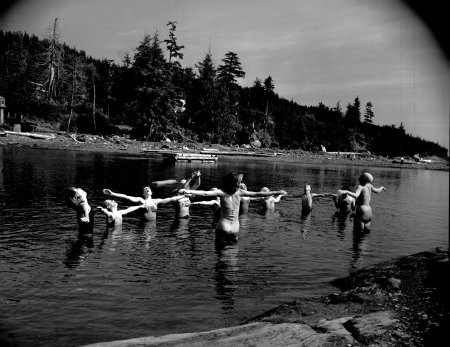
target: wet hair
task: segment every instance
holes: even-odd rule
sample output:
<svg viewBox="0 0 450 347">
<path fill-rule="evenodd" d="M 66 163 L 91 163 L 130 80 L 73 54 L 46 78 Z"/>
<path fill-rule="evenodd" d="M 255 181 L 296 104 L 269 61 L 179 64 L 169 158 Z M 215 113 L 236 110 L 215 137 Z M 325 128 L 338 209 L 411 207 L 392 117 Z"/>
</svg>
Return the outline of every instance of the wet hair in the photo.
<svg viewBox="0 0 450 347">
<path fill-rule="evenodd" d="M 234 194 L 239 188 L 242 177 L 243 176 L 236 173 L 232 172 L 228 174 L 222 179 L 222 189 L 225 193 L 230 194 Z"/>
</svg>

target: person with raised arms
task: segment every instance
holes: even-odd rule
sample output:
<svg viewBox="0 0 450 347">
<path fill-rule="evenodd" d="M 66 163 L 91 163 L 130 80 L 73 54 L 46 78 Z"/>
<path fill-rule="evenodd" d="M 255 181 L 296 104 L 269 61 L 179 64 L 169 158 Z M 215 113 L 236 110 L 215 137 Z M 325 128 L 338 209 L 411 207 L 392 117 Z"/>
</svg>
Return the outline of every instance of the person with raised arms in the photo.
<svg viewBox="0 0 450 347">
<path fill-rule="evenodd" d="M 350 187 L 347 185 L 343 185 L 341 190 L 340 188 L 335 195 L 334 193 L 333 196 L 333 200 L 338 213 L 344 215 L 349 213 L 355 211 L 356 205 L 356 203 L 355 198 L 345 192 L 350 190 Z"/>
<path fill-rule="evenodd" d="M 141 218 L 145 221 L 151 221 L 156 219 L 157 208 L 159 204 L 164 204 L 177 201 L 186 197 L 183 195 L 179 195 L 167 198 L 161 199 L 152 199 L 152 191 L 149 185 L 143 188 L 143 197 L 136 197 L 114 192 L 109 189 L 103 189 L 104 194 L 111 197 L 124 199 L 136 204 L 145 205 L 139 210 L 143 212 Z"/>
<path fill-rule="evenodd" d="M 228 173 L 223 179 L 221 189 L 214 191 L 191 190 L 181 189 L 178 193 L 195 196 L 208 197 L 220 197 L 221 212 L 221 216 L 219 221 L 216 226 L 216 236 L 220 239 L 228 241 L 237 241 L 239 232 L 239 216 L 240 202 L 243 196 L 254 197 L 264 197 L 281 194 L 286 195 L 286 191 L 282 190 L 278 191 L 258 192 L 253 192 L 241 189 L 240 184 L 242 179 L 242 175 L 234 173 Z"/>
<path fill-rule="evenodd" d="M 275 204 L 279 202 L 280 202 L 281 198 L 284 194 L 279 194 L 276 196 L 273 195 L 266 197 L 255 198 L 260 201 L 261 205 L 261 209 L 264 211 L 274 211 L 275 209 Z M 266 192 L 270 191 L 268 187 L 263 187 L 262 189 L 261 187 L 261 192 Z"/>
<path fill-rule="evenodd" d="M 122 225 L 123 220 L 123 216 L 129 213 L 136 211 L 140 209 L 145 209 L 145 205 L 132 206 L 122 210 L 118 210 L 118 206 L 117 202 L 113 200 L 108 199 L 104 201 L 105 208 L 101 206 L 96 207 L 106 216 L 106 224 L 107 228 L 113 228 Z"/>
<path fill-rule="evenodd" d="M 387 189 L 383 186 L 378 187 L 380 188 L 375 188 L 372 184 L 373 180 L 373 176 L 369 173 L 364 173 L 358 177 L 359 185 L 354 193 L 348 190 L 344 190 L 343 193 L 346 193 L 352 197 L 356 199 L 356 207 L 354 221 L 354 231 L 370 231 L 370 227 L 372 218 L 372 210 L 370 204 L 371 196 L 371 192 L 379 193 Z"/>
<path fill-rule="evenodd" d="M 326 193 L 311 193 L 311 187 L 309 184 L 305 184 L 304 189 L 304 193 L 302 196 L 302 214 L 306 214 L 311 212 L 312 210 L 313 202 L 313 198 L 318 197 L 324 197 L 331 196 L 334 194 Z"/>
</svg>

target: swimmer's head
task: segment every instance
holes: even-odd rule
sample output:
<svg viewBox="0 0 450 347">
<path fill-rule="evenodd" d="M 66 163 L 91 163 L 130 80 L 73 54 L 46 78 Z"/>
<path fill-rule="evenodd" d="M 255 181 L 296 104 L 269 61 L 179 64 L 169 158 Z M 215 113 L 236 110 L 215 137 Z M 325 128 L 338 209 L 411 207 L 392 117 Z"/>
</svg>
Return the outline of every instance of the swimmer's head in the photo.
<svg viewBox="0 0 450 347">
<path fill-rule="evenodd" d="M 305 184 L 304 188 L 304 192 L 307 193 L 311 191 L 311 188 L 309 184 Z"/>
<path fill-rule="evenodd" d="M 87 194 L 84 190 L 80 188 L 71 187 L 67 189 L 65 199 L 66 199 L 66 203 L 71 207 L 73 207 L 78 206 L 78 205 L 87 201 Z"/>
<path fill-rule="evenodd" d="M 144 198 L 146 198 L 152 195 L 152 191 L 150 187 L 151 186 L 144 186 L 143 189 L 143 194 Z"/>
<path fill-rule="evenodd" d="M 361 185 L 367 184 L 368 183 L 372 183 L 373 181 L 373 176 L 371 174 L 367 173 L 363 173 L 358 179 Z"/>
<path fill-rule="evenodd" d="M 239 174 L 231 172 L 224 177 L 222 181 L 222 189 L 225 193 L 230 194 L 234 194 L 238 189 L 240 185 L 242 178 L 242 174 Z"/>
<path fill-rule="evenodd" d="M 242 183 L 240 183 L 240 187 L 239 185 L 240 189 L 247 190 L 247 188 L 246 184 Z"/>
<path fill-rule="evenodd" d="M 112 200 L 109 199 L 104 201 L 104 204 L 107 210 L 108 209 L 110 211 L 114 209 L 115 208 L 117 208 L 117 202 L 116 202 L 113 200 Z"/>
<path fill-rule="evenodd" d="M 270 191 L 268 187 L 263 187 L 262 189 L 261 187 L 261 192 L 269 192 Z"/>
</svg>

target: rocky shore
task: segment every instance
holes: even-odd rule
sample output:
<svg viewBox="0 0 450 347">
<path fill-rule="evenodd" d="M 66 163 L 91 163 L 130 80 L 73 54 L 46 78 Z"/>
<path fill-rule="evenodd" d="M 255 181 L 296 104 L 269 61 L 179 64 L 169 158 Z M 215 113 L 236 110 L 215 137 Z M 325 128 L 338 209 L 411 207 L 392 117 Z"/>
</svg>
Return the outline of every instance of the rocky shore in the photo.
<svg viewBox="0 0 450 347">
<path fill-rule="evenodd" d="M 320 346 L 442 346 L 448 344 L 449 312 L 449 287 L 448 278 L 449 272 L 448 249 L 437 249 L 432 251 L 419 253 L 397 259 L 355 272 L 346 277 L 331 282 L 342 291 L 323 297 L 303 298 L 277 307 L 237 326 L 204 332 L 166 335 L 158 337 L 144 337 L 127 340 L 100 343 L 89 345 L 90 347 L 133 346 L 301 346 L 305 347 Z"/>
<path fill-rule="evenodd" d="M 449 159 L 436 157 L 424 158 L 432 162 L 416 162 L 412 160 L 405 160 L 405 164 L 394 163 L 392 158 L 383 157 L 364 153 L 352 155 L 343 153 L 313 152 L 298 150 L 282 150 L 229 147 L 216 144 L 205 144 L 189 141 L 184 143 L 164 142 L 147 142 L 132 140 L 124 136 L 113 136 L 107 137 L 92 135 L 77 135 L 54 131 L 48 132 L 25 133 L 19 134 L 11 132 L 0 132 L 0 146 L 60 150 L 71 150 L 91 152 L 118 153 L 156 158 L 162 157 L 164 151 L 175 151 L 187 153 L 196 153 L 205 149 L 214 149 L 231 153 L 236 158 L 246 158 L 250 157 L 254 160 L 249 153 L 254 153 L 258 160 L 298 162 L 316 164 L 331 164 L 363 166 L 391 167 L 400 168 L 436 170 L 449 170 Z M 263 158 L 261 154 L 271 155 Z"/>
</svg>

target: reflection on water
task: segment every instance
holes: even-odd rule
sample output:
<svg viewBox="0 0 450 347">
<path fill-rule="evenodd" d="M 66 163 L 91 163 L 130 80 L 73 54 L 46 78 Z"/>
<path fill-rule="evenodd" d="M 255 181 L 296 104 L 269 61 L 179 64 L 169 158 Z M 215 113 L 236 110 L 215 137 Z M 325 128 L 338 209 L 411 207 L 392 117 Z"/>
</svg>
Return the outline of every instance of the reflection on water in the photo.
<svg viewBox="0 0 450 347">
<path fill-rule="evenodd" d="M 82 187 L 87 193 L 90 206 L 98 206 L 105 199 L 101 189 L 107 187 L 131 196 L 139 196 L 143 185 L 156 180 L 186 176 L 200 164 L 163 165 L 160 159 L 116 155 L 0 148 L 0 246 L 0 275 L 2 279 L 0 294 L 9 303 L 2 308 L 2 321 L 8 321 L 8 328 L 0 331 L 0 340 L 10 339 L 12 345 L 77 345 L 140 336 L 206 330 L 235 324 L 297 297 L 328 294 L 335 290 L 329 283 L 330 279 L 345 276 L 351 271 L 396 257 L 448 245 L 448 172 L 376 168 L 363 168 L 373 174 L 375 186 L 384 185 L 388 192 L 376 196 L 371 202 L 373 213 L 371 234 L 353 233 L 353 216 L 338 216 L 332 199 L 316 199 L 312 212 L 302 215 L 300 199 L 305 183 L 311 184 L 316 191 L 331 192 L 345 184 L 355 187 L 362 168 L 348 166 L 312 165 L 219 159 L 218 164 L 201 166 L 202 178 L 200 189 L 216 188 L 225 172 L 234 171 L 243 173 L 249 189 L 257 191 L 264 186 L 287 190 L 288 194 L 276 206 L 275 211 L 261 212 L 257 203 L 251 203 L 248 212 L 240 215 L 240 234 L 238 242 L 215 245 L 213 210 L 209 206 L 191 205 L 189 219 L 174 219 L 173 205 L 159 206 L 156 221 L 142 223 L 137 215 L 129 214 L 120 229 L 106 230 L 104 216 L 95 216 L 91 242 L 79 236 L 73 211 L 64 204 L 64 190 L 70 186 Z M 170 192 L 154 190 L 154 198 L 166 198 Z"/>
<path fill-rule="evenodd" d="M 89 234 L 83 233 L 78 232 L 78 236 L 73 240 L 71 240 L 67 250 L 66 257 L 63 263 L 69 268 L 76 268 L 80 266 L 82 262 L 86 260 L 90 253 L 92 248 L 94 247 L 93 234 Z"/>
<path fill-rule="evenodd" d="M 363 257 L 367 254 L 370 232 L 353 231 L 353 243 L 352 252 L 351 267 L 350 271 L 356 271 L 361 268 L 360 264 L 363 260 Z"/>
<path fill-rule="evenodd" d="M 238 258 L 239 248 L 238 243 L 230 243 L 226 244 L 217 242 L 215 248 L 217 257 L 217 261 L 214 267 L 215 272 L 216 292 L 217 293 L 216 297 L 221 303 L 222 310 L 230 310 L 234 309 L 236 294 L 238 290 L 237 280 L 238 264 Z"/>
</svg>

